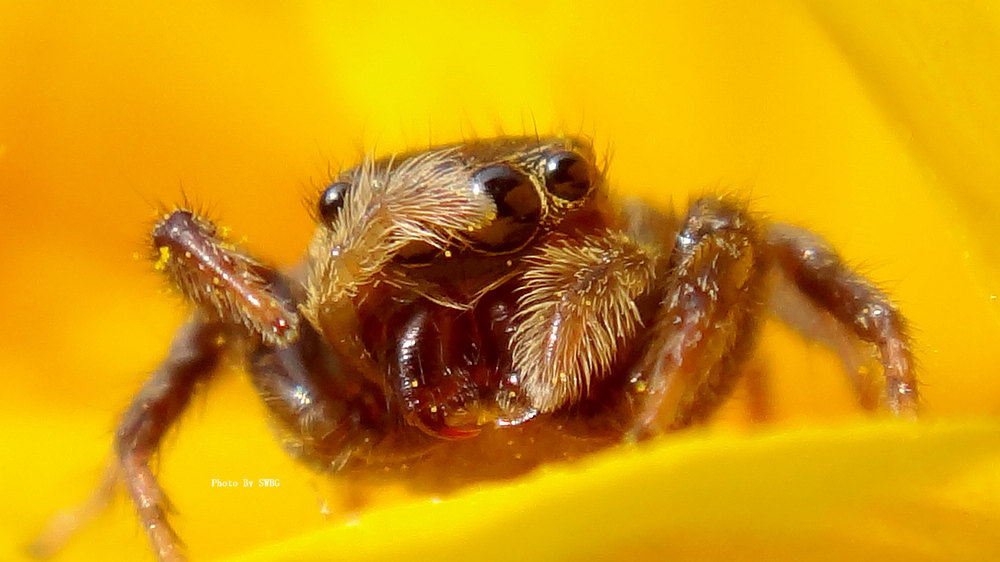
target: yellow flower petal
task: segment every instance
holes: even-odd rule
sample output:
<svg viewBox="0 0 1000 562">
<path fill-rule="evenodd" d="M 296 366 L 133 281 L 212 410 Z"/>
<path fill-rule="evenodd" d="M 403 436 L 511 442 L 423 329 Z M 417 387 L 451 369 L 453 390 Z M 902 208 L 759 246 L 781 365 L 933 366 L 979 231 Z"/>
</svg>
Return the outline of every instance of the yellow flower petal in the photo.
<svg viewBox="0 0 1000 562">
<path fill-rule="evenodd" d="M 173 520 L 197 561 L 257 550 L 246 559 L 387 558 L 403 552 L 443 558 L 596 557 L 815 559 L 997 559 L 1000 483 L 995 456 L 1000 408 L 998 293 L 998 124 L 1000 24 L 989 2 L 929 7 L 897 3 L 784 2 L 762 6 L 541 3 L 524 1 L 497 7 L 305 3 L 296 7 L 102 4 L 101 8 L 52 2 L 0 4 L 0 253 L 3 320 L 0 324 L 0 447 L 6 454 L 0 475 L 8 490 L 0 508 L 0 559 L 15 559 L 53 511 L 83 500 L 102 468 L 118 413 L 163 352 L 184 311 L 174 296 L 160 295 L 161 280 L 145 257 L 152 201 L 175 202 L 184 191 L 222 216 L 255 252 L 276 263 L 293 263 L 308 239 L 311 225 L 299 202 L 327 179 L 328 167 L 350 166 L 365 149 L 383 152 L 478 134 L 582 131 L 613 147 L 612 178 L 617 189 L 664 205 L 710 188 L 745 193 L 761 213 L 818 230 L 894 295 L 915 327 L 928 421 L 915 426 L 875 423 L 860 417 L 834 357 L 777 324 L 766 328 L 759 356 L 774 370 L 775 422 L 758 434 L 733 433 L 746 419 L 739 394 L 709 433 L 665 437 L 647 448 L 609 452 L 590 461 L 434 503 L 389 492 L 351 528 L 322 518 L 316 508 L 317 478 L 285 457 L 269 434 L 260 401 L 240 376 L 222 376 L 194 406 L 164 450 L 159 474 L 177 510 Z M 141 559 L 149 550 L 127 502 L 121 498 L 56 557 L 63 560 Z M 279 478 L 277 489 L 213 489 L 211 479 Z M 804 424 L 836 424 L 832 429 L 794 429 Z"/>
<path fill-rule="evenodd" d="M 494 486 L 437 504 L 423 502 L 373 511 L 351 526 L 334 526 L 230 560 L 244 562 L 272 560 L 425 560 L 506 560 L 526 558 L 545 560 L 683 559 L 688 560 L 988 560 L 1000 555 L 999 495 L 1000 424 L 991 421 L 919 426 L 904 424 L 863 424 L 835 429 L 804 429 L 752 436 L 720 433 L 682 436 L 647 449 L 618 451 L 571 468 L 561 468 L 522 480 L 518 485 Z"/>
<path fill-rule="evenodd" d="M 955 225 L 949 235 L 957 236 L 970 247 L 969 271 L 979 276 L 985 268 L 992 292 L 998 290 L 1000 250 L 995 243 L 995 219 L 1000 212 L 996 195 L 1000 166 L 1000 115 L 996 95 L 1000 90 L 1000 74 L 996 69 L 996 57 L 1000 50 L 1000 17 L 993 2 L 972 1 L 951 9 L 901 2 L 884 2 L 864 6 L 833 2 L 809 2 L 818 20 L 847 57 L 887 119 L 898 127 L 908 150 L 933 173 L 949 207 L 944 210 Z M 994 312 L 1000 311 L 1000 303 L 991 302 Z"/>
</svg>

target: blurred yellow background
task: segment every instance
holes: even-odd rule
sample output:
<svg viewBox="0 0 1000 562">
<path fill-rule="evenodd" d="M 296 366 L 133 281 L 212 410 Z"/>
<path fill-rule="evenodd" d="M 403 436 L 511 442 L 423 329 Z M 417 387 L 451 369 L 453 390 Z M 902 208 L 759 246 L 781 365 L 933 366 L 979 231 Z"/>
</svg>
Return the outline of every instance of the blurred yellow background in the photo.
<svg viewBox="0 0 1000 562">
<path fill-rule="evenodd" d="M 768 326 L 760 353 L 774 371 L 774 424 L 748 431 L 738 410 L 714 431 L 663 439 L 652 447 L 606 454 L 587 464 L 433 505 L 424 500 L 381 510 L 349 527 L 321 519 L 316 502 L 317 479 L 287 460 L 270 436 L 260 402 L 238 374 L 223 375 L 185 417 L 160 464 L 161 481 L 179 511 L 173 520 L 195 560 L 221 558 L 277 542 L 258 559 L 393 558 L 404 552 L 447 559 L 653 555 L 697 559 L 885 558 L 886 552 L 930 559 L 979 559 L 1000 554 L 1000 477 L 995 468 L 999 449 L 1000 265 L 1000 159 L 1000 13 L 988 0 L 932 9 L 900 1 L 869 8 L 858 3 L 785 0 L 753 8 L 723 4 L 512 2 L 486 8 L 460 3 L 307 3 L 277 7 L 248 2 L 74 5 L 60 2 L 0 2 L 0 362 L 1 480 L 0 559 L 20 558 L 23 546 L 54 511 L 84 499 L 104 464 L 117 415 L 163 353 L 185 310 L 144 258 L 154 204 L 178 202 L 185 193 L 232 227 L 254 253 L 278 265 L 295 262 L 311 232 L 305 201 L 335 172 L 371 149 L 379 153 L 501 133 L 585 133 L 613 150 L 612 188 L 664 207 L 706 190 L 731 190 L 752 199 L 755 211 L 819 231 L 891 293 L 913 324 L 928 420 L 916 427 L 871 421 L 856 412 L 843 376 L 829 353 L 777 325 Z M 59 554 L 59 560 L 138 559 L 151 556 L 127 502 L 121 498 Z M 277 490 L 212 489 L 211 478 L 281 478 Z M 291 544 L 282 541 L 319 528 L 321 533 Z"/>
</svg>

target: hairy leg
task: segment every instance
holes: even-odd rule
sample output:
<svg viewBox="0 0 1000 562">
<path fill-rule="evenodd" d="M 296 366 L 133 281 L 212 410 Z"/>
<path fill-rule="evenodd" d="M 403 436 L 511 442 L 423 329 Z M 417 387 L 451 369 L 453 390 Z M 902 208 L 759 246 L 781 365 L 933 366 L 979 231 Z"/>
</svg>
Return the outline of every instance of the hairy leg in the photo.
<svg viewBox="0 0 1000 562">
<path fill-rule="evenodd" d="M 915 416 L 918 408 L 917 382 L 913 367 L 912 347 L 908 335 L 905 320 L 884 292 L 867 279 L 848 267 L 829 244 L 818 235 L 797 227 L 781 224 L 771 225 L 767 233 L 766 241 L 774 263 L 802 294 L 821 310 L 828 312 L 854 337 L 875 346 L 881 360 L 885 382 L 884 397 L 886 406 L 897 416 Z M 854 381 L 864 402 L 864 381 Z"/>
<path fill-rule="evenodd" d="M 752 348 L 761 319 L 766 267 L 765 248 L 756 224 L 739 203 L 726 199 L 704 198 L 693 203 L 678 232 L 665 276 L 659 312 L 647 335 L 643 354 L 630 375 L 631 391 L 638 399 L 638 415 L 629 436 L 633 439 L 643 438 L 664 430 L 681 428 L 707 418 L 730 393 Z"/>
<path fill-rule="evenodd" d="M 164 270 L 188 300 L 206 314 L 226 326 L 241 340 L 254 385 L 274 416 L 288 451 L 322 470 L 337 470 L 355 453 L 366 457 L 378 449 L 390 451 L 390 442 L 405 450 L 413 447 L 409 433 L 393 431 L 398 413 L 389 412 L 381 382 L 369 374 L 373 368 L 369 358 L 361 354 L 345 356 L 342 349 L 332 348 L 300 314 L 294 287 L 298 289 L 300 299 L 304 290 L 292 280 L 225 240 L 222 230 L 206 219 L 181 208 L 165 215 L 153 230 L 153 240 L 160 253 L 157 268 Z"/>
<path fill-rule="evenodd" d="M 150 466 L 150 459 L 157 451 L 163 436 L 185 409 L 197 384 L 215 371 L 227 342 L 245 329 L 251 339 L 258 339 L 271 345 L 284 345 L 299 338 L 299 317 L 290 301 L 272 290 L 271 279 L 277 274 L 226 242 L 213 224 L 185 210 L 177 210 L 163 216 L 153 229 L 152 241 L 157 253 L 156 269 L 163 271 L 197 310 L 195 318 L 180 329 L 165 360 L 142 387 L 123 417 L 117 432 L 115 446 L 121 479 L 136 507 L 140 521 L 151 542 L 154 552 L 160 560 L 184 560 L 181 543 L 166 519 L 167 503 Z"/>
<path fill-rule="evenodd" d="M 113 459 L 106 468 L 97 487 L 83 504 L 70 509 L 62 510 L 51 518 L 39 534 L 26 548 L 28 555 L 36 559 L 48 559 L 61 549 L 77 531 L 87 525 L 109 505 L 120 481 L 120 471 L 117 459 Z"/>
<path fill-rule="evenodd" d="M 141 524 L 148 536 L 159 560 L 183 560 L 180 542 L 167 520 L 166 513 L 168 505 L 150 466 L 150 459 L 157 451 L 163 436 L 184 410 L 198 383 L 208 378 L 215 369 L 224 344 L 220 324 L 195 320 L 182 327 L 175 338 L 168 356 L 143 386 L 124 415 L 117 431 L 115 446 L 122 481 L 136 507 Z"/>
</svg>

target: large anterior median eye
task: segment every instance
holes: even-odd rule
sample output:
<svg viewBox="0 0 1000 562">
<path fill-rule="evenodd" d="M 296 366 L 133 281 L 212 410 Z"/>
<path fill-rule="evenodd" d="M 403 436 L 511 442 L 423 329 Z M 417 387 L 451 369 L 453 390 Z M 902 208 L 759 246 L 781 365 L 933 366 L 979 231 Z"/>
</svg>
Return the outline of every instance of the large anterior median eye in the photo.
<svg viewBox="0 0 1000 562">
<path fill-rule="evenodd" d="M 341 181 L 333 183 L 326 188 L 322 194 L 318 203 L 318 211 L 324 222 L 329 226 L 335 220 L 344 204 L 346 195 L 350 187 L 350 183 Z"/>
<path fill-rule="evenodd" d="M 489 194 L 497 206 L 497 218 L 489 225 L 475 231 L 469 236 L 491 251 L 511 251 L 520 248 L 532 237 L 537 227 L 541 212 L 542 203 L 540 195 L 528 176 L 507 164 L 495 164 L 481 168 L 472 175 L 472 188 L 474 192 Z"/>
<path fill-rule="evenodd" d="M 545 175 L 546 187 L 549 192 L 562 199 L 572 201 L 578 200 L 588 193 L 593 181 L 592 169 L 589 163 L 581 156 L 569 151 L 560 151 L 548 157 L 545 166 Z"/>
</svg>

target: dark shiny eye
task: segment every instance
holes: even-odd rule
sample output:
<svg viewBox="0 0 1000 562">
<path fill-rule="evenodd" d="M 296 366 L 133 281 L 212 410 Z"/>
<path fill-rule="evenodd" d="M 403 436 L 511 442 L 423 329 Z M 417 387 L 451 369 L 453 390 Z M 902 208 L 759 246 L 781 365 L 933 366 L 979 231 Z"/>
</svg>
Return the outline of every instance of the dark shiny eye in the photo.
<svg viewBox="0 0 1000 562">
<path fill-rule="evenodd" d="M 481 192 L 489 194 L 497 205 L 497 219 L 512 218 L 519 222 L 537 220 L 541 206 L 541 202 L 536 191 L 527 176 L 506 164 L 497 164 L 482 168 L 473 174 L 473 192 Z"/>
<path fill-rule="evenodd" d="M 550 156 L 547 160 L 545 166 L 545 180 L 548 191 L 562 199 L 572 201 L 578 200 L 588 193 L 592 184 L 592 172 L 591 167 L 587 161 L 579 155 L 568 151 L 561 151 Z"/>
<path fill-rule="evenodd" d="M 344 204 L 346 195 L 350 187 L 350 182 L 335 182 L 327 187 L 322 194 L 318 203 L 318 208 L 320 215 L 326 224 L 331 224 L 336 218 Z"/>
<path fill-rule="evenodd" d="M 497 206 L 497 216 L 494 222 L 472 234 L 473 238 L 492 250 L 511 250 L 522 246 L 534 233 L 540 217 L 542 204 L 540 196 L 528 176 L 507 164 L 494 164 L 480 169 L 472 175 L 472 188 L 474 192 L 489 194 Z"/>
</svg>

